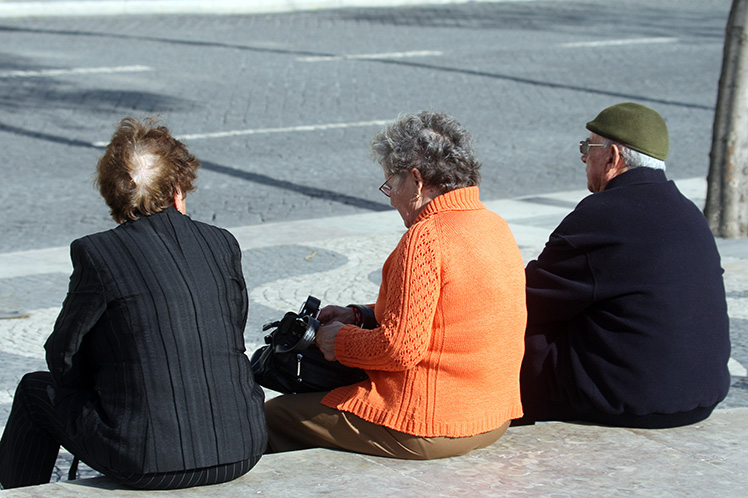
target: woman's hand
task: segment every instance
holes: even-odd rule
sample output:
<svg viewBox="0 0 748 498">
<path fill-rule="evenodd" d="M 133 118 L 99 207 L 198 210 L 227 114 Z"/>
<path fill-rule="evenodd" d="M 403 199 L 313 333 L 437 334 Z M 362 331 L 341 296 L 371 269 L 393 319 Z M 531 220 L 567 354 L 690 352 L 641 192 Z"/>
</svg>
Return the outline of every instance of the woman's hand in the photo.
<svg viewBox="0 0 748 498">
<path fill-rule="evenodd" d="M 335 339 L 340 328 L 344 326 L 344 324 L 338 321 L 334 321 L 334 322 L 321 326 L 316 333 L 315 343 L 323 354 L 326 360 L 331 361 L 336 361 L 336 357 L 334 347 L 335 343 Z"/>
<path fill-rule="evenodd" d="M 341 322 L 341 324 L 350 324 L 354 323 L 355 317 L 353 310 L 350 308 L 333 305 L 329 305 L 322 308 L 317 319 L 323 324 L 328 324 L 332 322 Z"/>
</svg>

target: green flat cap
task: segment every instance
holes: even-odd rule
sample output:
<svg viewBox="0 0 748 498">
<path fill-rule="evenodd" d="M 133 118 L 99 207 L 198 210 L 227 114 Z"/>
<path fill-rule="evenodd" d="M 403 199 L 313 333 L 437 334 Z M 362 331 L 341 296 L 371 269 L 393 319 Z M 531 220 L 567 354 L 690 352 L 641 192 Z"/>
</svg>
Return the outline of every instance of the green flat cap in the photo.
<svg viewBox="0 0 748 498">
<path fill-rule="evenodd" d="M 665 122 L 661 115 L 649 107 L 637 103 L 627 102 L 617 104 L 609 107 L 600 112 L 595 119 L 587 123 L 586 128 L 591 131 L 603 137 L 623 144 L 641 153 L 664 161 L 669 153 L 669 133 Z"/>
</svg>

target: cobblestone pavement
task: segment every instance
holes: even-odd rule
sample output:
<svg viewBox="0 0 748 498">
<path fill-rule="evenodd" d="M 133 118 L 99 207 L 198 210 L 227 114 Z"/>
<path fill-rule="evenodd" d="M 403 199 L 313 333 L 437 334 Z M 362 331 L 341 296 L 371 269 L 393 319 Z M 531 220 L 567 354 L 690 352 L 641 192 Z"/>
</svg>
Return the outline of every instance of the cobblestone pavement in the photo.
<svg viewBox="0 0 748 498">
<path fill-rule="evenodd" d="M 298 307 L 310 293 L 328 304 L 366 303 L 375 301 L 381 266 L 405 230 L 396 211 L 385 212 L 232 228 L 243 249 L 244 267 L 250 293 L 250 315 L 245 335 L 249 354 L 262 344 L 262 324 Z M 45 368 L 42 345 L 50 331 L 65 295 L 70 267 L 66 246 L 44 250 L 0 254 L 0 303 L 14 305 L 2 311 L 22 311 L 28 318 L 0 320 L 0 358 L 4 367 L 0 376 L 0 420 L 3 424 L 9 411 L 15 386 L 25 372 Z M 502 215 L 510 224 L 526 261 L 536 257 L 551 231 L 585 194 L 583 190 L 557 193 L 487 202 L 488 207 Z M 734 344 L 747 344 L 748 330 L 748 241 L 720 241 Z M 721 407 L 748 406 L 748 383 L 746 379 L 748 352 L 743 348 L 734 348 L 730 365 L 734 387 Z M 680 189 L 698 204 L 702 204 L 706 186 L 703 178 L 678 181 Z M 57 479 L 66 474 L 71 456 L 63 451 L 58 460 Z M 93 471 L 83 466 L 80 475 L 94 475 Z"/>
<path fill-rule="evenodd" d="M 353 9 L 282 16 L 150 16 L 2 19 L 0 38 L 6 47 L 0 61 L 6 72 L 0 104 L 0 135 L 5 155 L 1 168 L 0 204 L 6 206 L 0 232 L 0 315 L 20 310 L 22 318 L 0 320 L 0 428 L 5 423 L 17 382 L 25 372 L 45 368 L 42 348 L 65 296 L 70 269 L 67 243 L 75 237 L 113 225 L 94 189 L 84 189 L 100 151 L 91 140 L 107 138 L 115 121 L 130 113 L 165 113 L 173 132 L 193 134 L 187 145 L 203 161 L 198 192 L 188 200 L 188 211 L 196 219 L 230 227 L 241 243 L 251 303 L 246 339 L 249 353 L 262 343 L 261 325 L 299 306 L 309 293 L 336 304 L 374 301 L 382 263 L 403 232 L 402 222 L 370 185 L 381 181 L 377 168 L 368 166 L 350 175 L 352 165 L 366 163 L 366 143 L 379 125 L 359 126 L 419 108 L 435 108 L 458 115 L 476 137 L 484 163 L 482 192 L 490 207 L 509 221 L 526 260 L 538 255 L 550 232 L 587 192 L 573 190 L 585 180 L 569 133 L 614 99 L 638 99 L 662 109 L 678 145 L 668 163 L 682 190 L 698 204 L 704 204 L 704 173 L 728 0 L 626 0 L 618 3 L 554 1 L 387 9 Z M 731 321 L 733 386 L 722 407 L 748 407 L 748 242 L 720 240 Z M 133 71 L 109 75 L 34 77 L 48 69 L 109 67 L 116 61 Z M 52 6 L 68 8 L 75 2 L 0 1 L 0 16 L 26 2 L 50 15 Z M 250 129 L 264 132 L 237 140 L 197 138 L 193 133 Z M 291 128 L 302 130 L 313 124 L 350 123 L 348 128 L 283 136 L 270 131 Z M 627 45 L 613 58 L 603 42 L 618 43 L 632 37 L 652 45 Z M 87 2 L 90 14 L 105 5 L 118 9 L 148 2 Z M 401 59 L 392 54 L 428 50 L 444 54 Z M 56 479 L 66 473 L 71 455 L 61 452 Z M 152 1 L 149 6 L 178 6 L 180 0 Z M 259 2 L 303 6 L 307 0 Z M 391 54 L 374 59 L 356 57 L 384 52 Z M 251 3 L 220 0 L 211 4 Z"/>
</svg>

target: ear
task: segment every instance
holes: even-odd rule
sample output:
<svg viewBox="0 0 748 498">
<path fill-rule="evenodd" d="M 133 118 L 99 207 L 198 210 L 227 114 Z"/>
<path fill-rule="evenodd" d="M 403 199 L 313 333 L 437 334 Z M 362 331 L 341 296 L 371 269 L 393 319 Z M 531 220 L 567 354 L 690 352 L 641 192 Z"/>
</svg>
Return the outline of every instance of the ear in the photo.
<svg viewBox="0 0 748 498">
<path fill-rule="evenodd" d="M 420 199 L 422 189 L 424 185 L 423 179 L 421 174 L 419 170 L 415 167 L 411 169 L 410 173 L 416 184 L 416 194 Z"/>
<path fill-rule="evenodd" d="M 181 214 L 186 214 L 186 207 L 185 198 L 178 185 L 174 193 L 173 201 L 173 205 Z"/>
<path fill-rule="evenodd" d="M 612 144 L 609 149 L 609 160 L 606 166 L 606 174 L 609 180 L 628 170 L 628 168 L 625 163 L 621 154 L 620 149 L 617 144 Z"/>
</svg>

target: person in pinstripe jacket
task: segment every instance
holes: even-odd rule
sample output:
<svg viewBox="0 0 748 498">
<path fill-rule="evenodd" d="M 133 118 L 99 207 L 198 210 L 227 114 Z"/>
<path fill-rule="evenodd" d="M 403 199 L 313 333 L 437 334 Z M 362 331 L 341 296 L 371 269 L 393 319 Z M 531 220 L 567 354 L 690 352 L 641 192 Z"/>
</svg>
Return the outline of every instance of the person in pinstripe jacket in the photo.
<svg viewBox="0 0 748 498">
<path fill-rule="evenodd" d="M 20 382 L 0 445 L 0 482 L 5 489 L 49 482 L 60 445 L 94 469 L 129 486 L 147 489 L 169 489 L 224 482 L 249 472 L 263 454 L 267 440 L 262 389 L 254 383 L 243 337 L 249 302 L 242 272 L 240 246 L 228 231 L 192 220 L 185 213 L 185 195 L 193 190 L 199 161 L 164 127 L 150 119 L 142 123 L 129 117 L 121 122 L 97 167 L 97 183 L 119 227 L 78 239 L 71 244 L 73 271 L 66 300 L 45 347 L 49 372 L 27 373 Z"/>
</svg>

